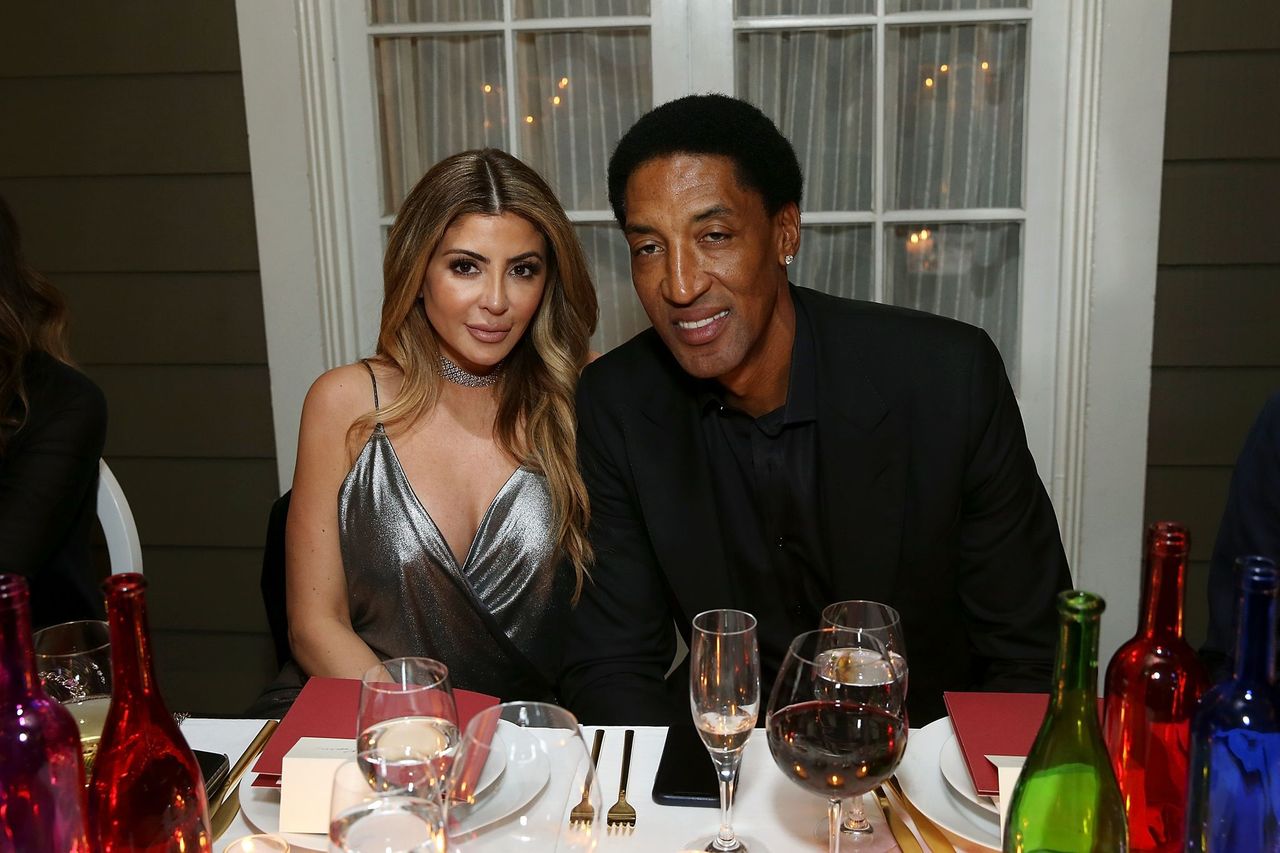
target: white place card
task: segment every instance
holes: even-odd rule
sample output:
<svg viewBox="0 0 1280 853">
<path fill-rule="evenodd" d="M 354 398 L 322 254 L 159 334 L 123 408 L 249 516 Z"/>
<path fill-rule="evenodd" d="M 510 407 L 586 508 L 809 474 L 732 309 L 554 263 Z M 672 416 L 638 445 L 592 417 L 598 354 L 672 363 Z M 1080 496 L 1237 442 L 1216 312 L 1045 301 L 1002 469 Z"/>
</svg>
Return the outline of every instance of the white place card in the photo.
<svg viewBox="0 0 1280 853">
<path fill-rule="evenodd" d="M 1023 765 L 1027 756 L 986 755 L 985 758 L 997 768 L 999 789 L 999 794 L 995 801 L 999 810 L 1000 826 L 1000 837 L 1003 841 L 1007 811 L 1011 802 L 1013 793 Z"/>
<path fill-rule="evenodd" d="M 355 739 L 348 739 L 301 737 L 283 758 L 282 767 L 279 828 L 280 832 L 328 834 L 330 798 L 335 773 L 342 763 L 355 758 Z"/>
</svg>

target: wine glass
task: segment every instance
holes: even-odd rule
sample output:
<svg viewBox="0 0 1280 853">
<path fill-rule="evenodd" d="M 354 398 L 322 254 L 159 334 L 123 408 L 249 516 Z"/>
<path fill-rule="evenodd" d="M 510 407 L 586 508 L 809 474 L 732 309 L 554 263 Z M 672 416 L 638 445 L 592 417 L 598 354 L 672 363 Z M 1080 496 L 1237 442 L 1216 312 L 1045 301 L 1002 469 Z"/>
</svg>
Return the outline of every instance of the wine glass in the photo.
<svg viewBox="0 0 1280 853">
<path fill-rule="evenodd" d="M 904 753 L 907 736 L 904 700 L 899 682 L 882 674 L 893 670 L 888 650 L 871 635 L 830 627 L 804 633 L 793 640 L 775 683 L 766 720 L 767 739 L 775 762 L 787 777 L 806 790 L 828 798 L 829 853 L 838 853 L 840 842 L 840 799 L 863 796 L 892 775 Z M 877 677 L 861 677 L 874 664 L 882 673 Z M 866 652 L 879 651 L 879 658 L 874 662 Z"/>
<path fill-rule="evenodd" d="M 111 700 L 112 689 L 108 622 L 96 620 L 85 620 L 50 626 L 34 633 L 33 640 L 37 671 L 43 688 L 49 696 L 65 705 L 75 718 L 80 732 L 86 780 L 90 778 L 94 760 Z"/>
<path fill-rule="evenodd" d="M 743 751 L 758 718 L 760 699 L 760 667 L 755 616 L 736 610 L 713 610 L 700 613 L 694 618 L 690 649 L 690 703 L 694 722 L 715 766 L 720 784 L 721 816 L 719 834 L 706 846 L 705 851 L 746 851 L 745 846 L 736 838 L 732 828 L 732 803 L 737 774 Z"/>
<path fill-rule="evenodd" d="M 440 853 L 445 850 L 443 811 L 437 791 L 410 784 L 398 785 L 391 781 L 394 777 L 394 759 L 377 752 L 358 754 L 358 759 L 340 764 L 334 775 L 330 803 L 329 849 L 338 853 Z M 371 766 L 379 772 L 370 773 Z"/>
<path fill-rule="evenodd" d="M 449 853 L 508 853 L 514 851 L 573 853 L 597 850 L 606 814 L 596 775 L 575 716 L 556 705 L 534 702 L 511 702 L 485 709 L 472 719 L 463 734 L 447 785 L 446 822 Z M 592 807 L 592 821 L 572 821 L 573 809 L 585 802 Z"/>
<path fill-rule="evenodd" d="M 388 660 L 371 668 L 362 678 L 357 719 L 357 755 L 370 781 L 389 790 L 403 788 L 411 792 L 428 789 L 439 793 L 450 766 L 459 740 L 457 712 L 446 665 L 428 658 L 406 657 Z"/>
<path fill-rule="evenodd" d="M 821 627 L 835 627 L 871 634 L 889 651 L 895 678 L 900 681 L 904 702 L 907 692 L 908 670 L 906 656 L 906 647 L 899 614 L 894 608 L 879 602 L 864 600 L 848 600 L 828 605 L 821 614 Z M 869 834 L 873 831 L 870 822 L 866 819 L 862 796 L 845 801 L 842 829 L 845 833 Z M 869 678 L 875 673 L 874 660 L 872 670 L 862 675 Z"/>
</svg>

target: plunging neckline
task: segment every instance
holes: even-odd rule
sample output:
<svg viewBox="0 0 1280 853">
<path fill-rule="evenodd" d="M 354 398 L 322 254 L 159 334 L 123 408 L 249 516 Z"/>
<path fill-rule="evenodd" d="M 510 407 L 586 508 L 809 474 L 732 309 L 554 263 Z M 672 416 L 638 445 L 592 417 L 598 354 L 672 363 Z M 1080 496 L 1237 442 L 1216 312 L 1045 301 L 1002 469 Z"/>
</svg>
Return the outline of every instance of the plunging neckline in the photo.
<svg viewBox="0 0 1280 853">
<path fill-rule="evenodd" d="M 394 445 L 386 431 L 379 424 L 370 440 L 381 435 L 391 453 L 397 475 L 434 532 L 459 574 L 465 575 L 466 568 L 470 565 L 476 546 L 485 530 L 496 505 L 518 474 L 525 470 L 525 466 L 519 465 L 515 468 L 498 489 L 488 504 L 472 537 L 464 560 L 460 562 L 448 540 L 421 499 L 404 469 Z"/>
</svg>

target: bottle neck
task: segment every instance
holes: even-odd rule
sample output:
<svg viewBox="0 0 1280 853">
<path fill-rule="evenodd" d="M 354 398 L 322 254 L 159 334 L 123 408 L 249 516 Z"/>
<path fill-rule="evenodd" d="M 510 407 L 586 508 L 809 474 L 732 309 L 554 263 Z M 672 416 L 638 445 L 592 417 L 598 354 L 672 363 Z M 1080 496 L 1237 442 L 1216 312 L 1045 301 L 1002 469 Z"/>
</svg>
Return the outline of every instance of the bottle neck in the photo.
<svg viewBox="0 0 1280 853">
<path fill-rule="evenodd" d="M 113 692 L 138 699 L 147 699 L 154 695 L 155 682 L 144 593 L 145 585 L 139 576 L 117 575 L 106 581 L 108 619 L 110 632 Z M 137 577 L 136 581 L 113 582 L 120 578 Z"/>
<path fill-rule="evenodd" d="M 34 692 L 37 687 L 35 660 L 33 651 L 28 589 L 25 580 L 15 575 L 0 575 L 0 700 L 11 701 Z"/>
<path fill-rule="evenodd" d="M 1050 711 L 1056 713 L 1064 710 L 1073 711 L 1081 707 L 1096 709 L 1099 629 L 1099 614 L 1061 614 L 1060 619 L 1058 647 L 1055 665 L 1055 682 L 1050 704 Z"/>
<path fill-rule="evenodd" d="M 1154 546 L 1148 555 L 1144 574 L 1143 607 L 1140 631 L 1143 636 L 1153 638 L 1157 636 L 1179 638 L 1183 637 L 1183 604 L 1187 554 L 1185 550 L 1164 551 Z"/>
<path fill-rule="evenodd" d="M 1275 679 L 1276 629 L 1277 623 L 1277 590 L 1273 587 L 1269 589 L 1242 589 L 1238 596 L 1236 649 L 1233 674 L 1235 678 L 1271 684 Z"/>
</svg>

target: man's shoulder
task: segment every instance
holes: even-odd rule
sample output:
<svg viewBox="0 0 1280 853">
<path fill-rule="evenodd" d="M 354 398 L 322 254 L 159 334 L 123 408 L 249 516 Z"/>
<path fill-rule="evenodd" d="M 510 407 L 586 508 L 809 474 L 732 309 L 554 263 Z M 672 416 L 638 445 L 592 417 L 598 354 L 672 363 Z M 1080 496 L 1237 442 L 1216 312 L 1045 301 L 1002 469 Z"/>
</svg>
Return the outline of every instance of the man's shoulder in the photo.
<svg viewBox="0 0 1280 853">
<path fill-rule="evenodd" d="M 678 365 L 655 330 L 650 327 L 596 359 L 584 369 L 579 385 L 593 397 L 614 398 L 621 400 L 634 399 L 639 389 L 652 389 L 659 383 L 671 385 L 679 382 L 682 375 Z"/>
<path fill-rule="evenodd" d="M 961 321 L 915 309 L 832 295 L 797 286 L 794 292 L 808 314 L 816 335 L 820 341 L 835 340 L 868 352 L 898 355 L 929 353 L 940 355 L 956 355 L 984 345 L 989 339 L 983 329 Z"/>
</svg>

